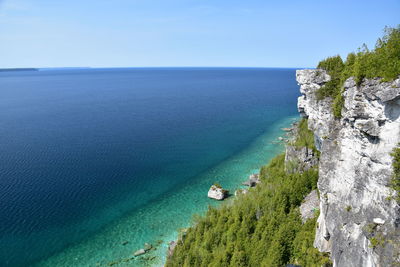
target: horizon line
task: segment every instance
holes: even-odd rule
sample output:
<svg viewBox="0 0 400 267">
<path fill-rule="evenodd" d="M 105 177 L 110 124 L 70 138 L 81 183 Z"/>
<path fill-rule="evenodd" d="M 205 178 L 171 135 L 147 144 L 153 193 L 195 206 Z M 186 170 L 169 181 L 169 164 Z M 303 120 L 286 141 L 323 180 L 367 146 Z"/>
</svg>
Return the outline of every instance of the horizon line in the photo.
<svg viewBox="0 0 400 267">
<path fill-rule="evenodd" d="M 253 69 L 257 68 L 260 69 L 264 68 L 287 69 L 303 69 L 316 68 L 314 67 L 267 67 L 253 66 L 255 67 L 249 66 L 129 66 L 125 66 L 103 67 L 99 67 L 83 66 L 81 67 L 68 66 L 64 67 L 0 67 L 0 70 L 41 70 L 74 69 L 132 69 L 136 68 L 137 69 L 142 68 L 140 69 L 147 68 L 240 68 L 245 69 L 243 68 Z"/>
</svg>

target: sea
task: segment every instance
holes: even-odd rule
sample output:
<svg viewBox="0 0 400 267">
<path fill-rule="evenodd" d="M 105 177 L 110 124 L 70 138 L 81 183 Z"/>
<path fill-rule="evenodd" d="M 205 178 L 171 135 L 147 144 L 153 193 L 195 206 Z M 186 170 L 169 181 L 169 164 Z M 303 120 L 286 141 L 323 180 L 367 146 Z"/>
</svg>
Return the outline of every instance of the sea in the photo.
<svg viewBox="0 0 400 267">
<path fill-rule="evenodd" d="M 177 238 L 180 229 L 190 226 L 194 216 L 204 214 L 209 206 L 217 206 L 226 201 L 218 201 L 207 198 L 207 191 L 216 181 L 231 192 L 232 198 L 236 189 L 243 188 L 241 183 L 273 157 L 284 150 L 284 144 L 278 139 L 286 134 L 281 130 L 298 119 L 296 104 L 299 91 L 295 78 L 295 69 L 277 68 L 105 68 L 89 69 L 52 69 L 0 72 L 0 266 L 162 266 L 165 261 L 168 243 Z M 132 253 L 144 247 L 145 242 L 154 247 L 145 255 L 134 257 Z"/>
</svg>

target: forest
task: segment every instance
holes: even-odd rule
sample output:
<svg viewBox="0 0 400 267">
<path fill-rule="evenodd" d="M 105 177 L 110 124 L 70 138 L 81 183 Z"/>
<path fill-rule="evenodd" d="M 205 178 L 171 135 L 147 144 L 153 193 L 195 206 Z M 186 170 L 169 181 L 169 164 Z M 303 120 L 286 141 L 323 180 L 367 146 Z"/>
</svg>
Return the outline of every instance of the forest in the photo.
<svg viewBox="0 0 400 267">
<path fill-rule="evenodd" d="M 251 188 L 249 193 L 240 195 L 232 201 L 222 205 L 218 208 L 210 207 L 205 216 L 194 217 L 193 226 L 182 233 L 173 254 L 167 261 L 166 266 L 283 266 L 290 263 L 305 266 L 330 266 L 330 259 L 313 247 L 318 211 L 315 211 L 315 217 L 302 224 L 299 208 L 305 196 L 317 187 L 318 173 L 316 167 L 303 172 L 291 173 L 285 171 L 285 154 L 277 155 L 268 165 L 261 167 L 260 174 L 262 182 L 256 188 Z M 304 119 L 299 123 L 297 137 L 291 145 L 304 146 L 314 149 L 313 133 L 307 129 L 307 121 Z"/>
</svg>

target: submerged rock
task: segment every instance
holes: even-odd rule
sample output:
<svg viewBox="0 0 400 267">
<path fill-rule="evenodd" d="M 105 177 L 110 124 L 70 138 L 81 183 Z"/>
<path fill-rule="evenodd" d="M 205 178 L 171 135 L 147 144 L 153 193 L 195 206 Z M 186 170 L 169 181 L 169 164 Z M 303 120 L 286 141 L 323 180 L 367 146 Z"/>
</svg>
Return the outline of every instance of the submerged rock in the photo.
<svg viewBox="0 0 400 267">
<path fill-rule="evenodd" d="M 208 193 L 208 197 L 214 199 L 218 200 L 222 200 L 228 196 L 228 191 L 224 189 L 218 185 L 212 185 L 209 190 Z"/>
<path fill-rule="evenodd" d="M 290 132 L 293 131 L 293 128 L 282 128 L 280 129 L 286 132 Z"/>
<path fill-rule="evenodd" d="M 142 255 L 146 253 L 145 249 L 141 248 L 143 249 L 140 249 L 134 252 L 134 256 L 138 256 Z"/>
</svg>

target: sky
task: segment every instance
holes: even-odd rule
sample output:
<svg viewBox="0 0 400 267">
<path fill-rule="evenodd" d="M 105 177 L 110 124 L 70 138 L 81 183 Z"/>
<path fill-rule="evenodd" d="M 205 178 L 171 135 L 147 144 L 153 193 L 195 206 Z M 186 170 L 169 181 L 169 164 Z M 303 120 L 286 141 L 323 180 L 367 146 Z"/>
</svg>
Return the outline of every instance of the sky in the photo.
<svg viewBox="0 0 400 267">
<path fill-rule="evenodd" d="M 0 0 L 0 68 L 29 67 L 155 67 L 178 66 L 221 67 L 315 67 L 320 60 L 328 56 L 339 54 L 345 57 L 348 52 L 354 51 L 365 42 L 370 48 L 375 45 L 376 39 L 382 35 L 384 26 L 397 26 L 400 22 L 400 0 L 359 1 L 283 0 L 277 1 L 259 0 L 5 0 Z"/>
</svg>

